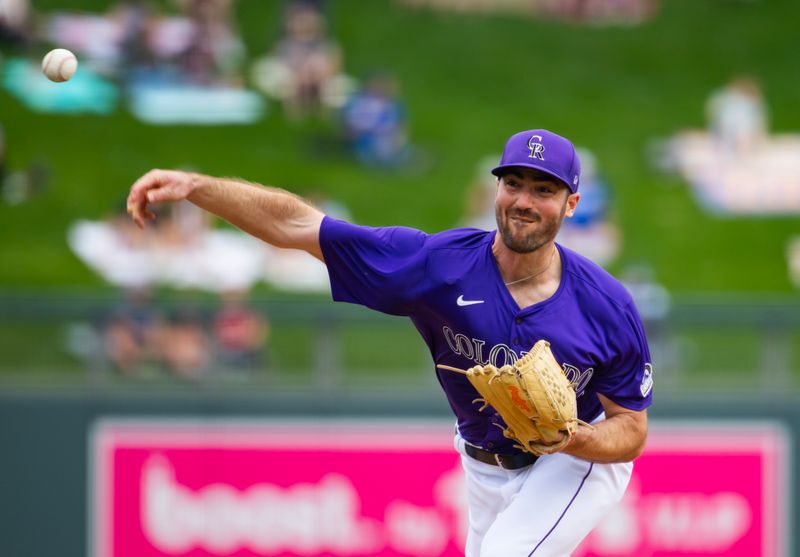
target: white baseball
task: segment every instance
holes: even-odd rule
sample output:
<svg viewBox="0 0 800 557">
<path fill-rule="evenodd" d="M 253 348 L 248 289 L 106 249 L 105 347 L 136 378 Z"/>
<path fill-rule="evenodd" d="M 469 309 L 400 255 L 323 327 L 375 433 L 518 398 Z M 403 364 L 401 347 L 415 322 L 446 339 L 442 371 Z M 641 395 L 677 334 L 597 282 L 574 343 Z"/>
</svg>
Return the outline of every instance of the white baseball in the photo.
<svg viewBox="0 0 800 557">
<path fill-rule="evenodd" d="M 78 65 L 77 57 L 70 51 L 62 48 L 56 48 L 47 53 L 42 61 L 42 73 L 49 79 L 54 82 L 63 82 L 69 80 L 74 74 Z"/>
</svg>

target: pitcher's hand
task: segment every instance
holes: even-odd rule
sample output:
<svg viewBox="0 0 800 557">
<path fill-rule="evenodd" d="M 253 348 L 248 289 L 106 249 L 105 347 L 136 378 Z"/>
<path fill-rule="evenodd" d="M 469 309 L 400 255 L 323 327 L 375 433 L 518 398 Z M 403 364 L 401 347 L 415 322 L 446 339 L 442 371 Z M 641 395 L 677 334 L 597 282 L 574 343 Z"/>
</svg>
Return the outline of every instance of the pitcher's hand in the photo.
<svg viewBox="0 0 800 557">
<path fill-rule="evenodd" d="M 161 170 L 156 169 L 147 173 L 137 180 L 131 188 L 127 201 L 127 210 L 138 227 L 144 228 L 145 220 L 155 220 L 155 214 L 147 208 L 150 203 L 173 202 L 185 199 L 190 195 L 197 185 L 200 175 L 181 171 Z"/>
</svg>

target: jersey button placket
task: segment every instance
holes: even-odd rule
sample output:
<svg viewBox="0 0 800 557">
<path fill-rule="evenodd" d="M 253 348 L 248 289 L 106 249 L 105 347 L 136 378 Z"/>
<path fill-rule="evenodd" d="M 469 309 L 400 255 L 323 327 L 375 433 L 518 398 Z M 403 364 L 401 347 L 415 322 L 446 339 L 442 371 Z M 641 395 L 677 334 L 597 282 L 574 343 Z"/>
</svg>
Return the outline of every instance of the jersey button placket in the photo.
<svg viewBox="0 0 800 557">
<path fill-rule="evenodd" d="M 514 332 L 514 336 L 511 342 L 516 346 L 520 346 L 519 327 L 524 321 L 523 317 L 517 316 L 514 321 L 517 326 L 513 327 Z"/>
</svg>

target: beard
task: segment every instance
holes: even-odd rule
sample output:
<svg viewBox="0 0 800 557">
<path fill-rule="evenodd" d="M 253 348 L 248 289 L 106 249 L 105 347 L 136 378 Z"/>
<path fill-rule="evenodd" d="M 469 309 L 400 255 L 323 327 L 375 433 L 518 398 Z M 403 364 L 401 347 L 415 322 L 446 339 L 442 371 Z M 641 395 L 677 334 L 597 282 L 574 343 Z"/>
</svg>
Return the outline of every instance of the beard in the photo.
<svg viewBox="0 0 800 557">
<path fill-rule="evenodd" d="M 567 205 L 565 200 L 559 216 L 551 219 L 545 219 L 541 215 L 525 210 L 514 210 L 504 211 L 496 206 L 496 218 L 498 229 L 504 243 L 511 251 L 522 254 L 534 252 L 543 246 L 554 240 L 565 217 Z M 526 233 L 522 231 L 510 220 L 515 217 L 523 218 L 538 225 L 534 231 Z"/>
</svg>

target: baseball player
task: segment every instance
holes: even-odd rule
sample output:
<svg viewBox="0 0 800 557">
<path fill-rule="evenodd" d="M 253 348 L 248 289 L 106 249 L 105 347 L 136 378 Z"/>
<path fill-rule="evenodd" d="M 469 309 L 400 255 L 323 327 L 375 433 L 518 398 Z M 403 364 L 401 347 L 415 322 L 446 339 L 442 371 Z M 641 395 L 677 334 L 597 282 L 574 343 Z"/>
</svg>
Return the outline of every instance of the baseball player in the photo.
<svg viewBox="0 0 800 557">
<path fill-rule="evenodd" d="M 431 234 L 404 227 L 370 228 L 330 218 L 292 193 L 235 180 L 174 171 L 152 170 L 132 185 L 127 207 L 138 226 L 155 217 L 148 204 L 187 199 L 274 246 L 305 250 L 327 264 L 334 300 L 361 304 L 385 313 L 409 317 L 429 347 L 434 363 L 464 369 L 477 365 L 501 366 L 515 362 L 540 339 L 546 339 L 577 393 L 578 418 L 594 426 L 580 426 L 567 444 L 556 452 L 537 457 L 514 446 L 503 434 L 501 417 L 490 407 L 482 409 L 475 389 L 463 374 L 437 369 L 438 379 L 456 417 L 455 447 L 460 453 L 466 477 L 469 523 L 466 551 L 468 557 L 567 557 L 622 496 L 629 482 L 633 460 L 642 452 L 647 434 L 647 407 L 651 404 L 653 379 L 649 351 L 641 320 L 628 291 L 600 267 L 554 241 L 564 218 L 573 216 L 579 201 L 580 164 L 571 141 L 542 129 L 517 133 L 508 140 L 499 164 L 492 170 L 497 182 L 496 207 L 497 230 L 457 229 Z"/>
</svg>

